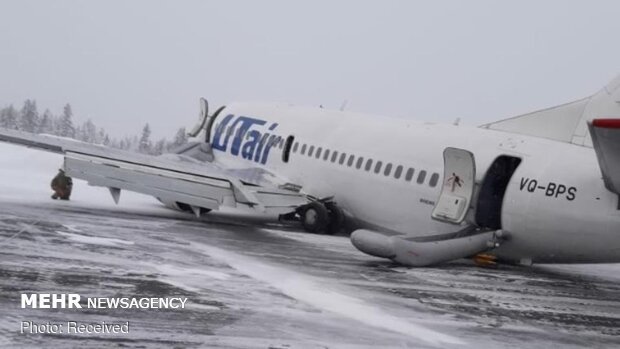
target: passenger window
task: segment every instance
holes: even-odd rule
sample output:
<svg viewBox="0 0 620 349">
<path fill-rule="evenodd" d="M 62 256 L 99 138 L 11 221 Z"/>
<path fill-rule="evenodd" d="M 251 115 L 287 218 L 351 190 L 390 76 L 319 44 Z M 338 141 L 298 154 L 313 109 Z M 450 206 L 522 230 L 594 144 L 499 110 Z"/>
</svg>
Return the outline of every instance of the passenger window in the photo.
<svg viewBox="0 0 620 349">
<path fill-rule="evenodd" d="M 334 151 L 332 154 L 331 161 L 332 163 L 336 162 L 336 160 L 338 156 L 338 151 Z"/>
<path fill-rule="evenodd" d="M 318 159 L 319 159 L 322 151 L 322 147 L 318 147 L 320 148 L 317 148 L 316 157 Z"/>
<path fill-rule="evenodd" d="M 439 179 L 439 174 L 434 172 L 430 179 L 429 183 L 430 187 L 436 187 L 437 184 Z"/>
<path fill-rule="evenodd" d="M 384 170 L 384 174 L 385 176 L 389 176 L 391 172 L 392 168 L 392 164 L 390 163 L 388 163 L 385 168 Z"/>
<path fill-rule="evenodd" d="M 382 165 L 382 161 L 378 161 L 375 166 L 374 172 L 378 174 L 381 170 Z"/>
<path fill-rule="evenodd" d="M 340 165 L 344 164 L 346 157 L 347 154 L 345 153 L 341 153 L 340 159 L 339 160 L 339 164 L 342 164 Z"/>
<path fill-rule="evenodd" d="M 301 155 L 305 155 L 306 149 L 307 145 L 306 147 L 306 144 L 303 144 L 301 148 Z"/>
<path fill-rule="evenodd" d="M 282 158 L 283 162 L 287 163 L 289 162 L 291 149 L 294 142 L 294 135 L 293 137 L 292 135 L 287 137 L 285 147 L 284 145 L 284 150 L 282 153 Z"/>
<path fill-rule="evenodd" d="M 426 176 L 426 172 L 425 170 L 421 170 L 419 174 L 417 179 L 417 183 L 419 184 L 423 184 Z"/>
<path fill-rule="evenodd" d="M 323 158 L 324 161 L 327 161 L 329 157 L 330 151 L 329 149 L 325 149 L 324 155 Z"/>
<path fill-rule="evenodd" d="M 372 159 L 368 159 L 365 166 L 365 171 L 370 171 L 370 170 L 372 167 L 373 160 Z"/>
<path fill-rule="evenodd" d="M 295 142 L 292 150 L 294 154 L 295 153 L 297 152 L 299 143 L 297 142 Z"/>
<path fill-rule="evenodd" d="M 359 169 L 362 167 L 364 159 L 363 157 L 359 157 L 356 164 L 356 168 Z"/>
<path fill-rule="evenodd" d="M 402 165 L 398 165 L 396 168 L 394 175 L 395 179 L 399 179 L 401 176 L 403 170 L 403 166 Z"/>
<path fill-rule="evenodd" d="M 407 171 L 405 176 L 405 180 L 409 182 L 410 181 L 412 180 L 414 174 L 414 170 L 413 168 L 409 168 Z"/>
<path fill-rule="evenodd" d="M 311 157 L 313 155 L 314 149 L 315 148 L 312 144 L 309 148 L 308 152 L 308 156 Z"/>
<path fill-rule="evenodd" d="M 348 167 L 351 167 L 353 164 L 355 157 L 352 153 L 349 157 L 347 164 Z"/>
</svg>

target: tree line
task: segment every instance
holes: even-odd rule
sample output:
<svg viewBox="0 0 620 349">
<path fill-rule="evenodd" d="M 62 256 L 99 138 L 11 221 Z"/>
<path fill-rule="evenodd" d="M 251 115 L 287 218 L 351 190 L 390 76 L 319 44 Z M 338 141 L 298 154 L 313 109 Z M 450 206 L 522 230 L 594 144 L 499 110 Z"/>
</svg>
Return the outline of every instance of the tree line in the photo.
<svg viewBox="0 0 620 349">
<path fill-rule="evenodd" d="M 127 136 L 121 138 L 111 137 L 103 128 L 98 126 L 89 119 L 81 124 L 74 123 L 74 117 L 71 105 L 67 103 L 60 115 L 55 115 L 47 108 L 41 115 L 38 111 L 36 100 L 27 99 L 19 111 L 12 104 L 0 109 L 0 127 L 8 129 L 24 131 L 33 133 L 46 134 L 69 138 L 89 143 L 106 145 L 118 149 L 134 151 L 146 154 L 159 155 L 172 150 L 188 142 L 185 128 L 179 128 L 172 140 L 164 138 L 153 141 L 151 137 L 151 129 L 147 122 L 139 135 Z"/>
</svg>

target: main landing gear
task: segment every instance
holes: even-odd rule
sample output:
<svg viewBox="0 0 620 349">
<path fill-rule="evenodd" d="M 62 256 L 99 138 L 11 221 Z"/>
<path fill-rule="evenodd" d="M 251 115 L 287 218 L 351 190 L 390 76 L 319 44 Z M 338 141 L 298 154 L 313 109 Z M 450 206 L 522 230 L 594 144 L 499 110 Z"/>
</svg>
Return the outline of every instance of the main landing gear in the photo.
<svg viewBox="0 0 620 349">
<path fill-rule="evenodd" d="M 299 220 L 306 231 L 311 233 L 320 234 L 327 234 L 332 235 L 337 233 L 344 227 L 345 216 L 343 211 L 335 202 L 325 199 L 313 201 L 296 209 L 296 211 L 292 214 L 283 216 L 282 218 L 287 219 L 293 218 Z"/>
</svg>

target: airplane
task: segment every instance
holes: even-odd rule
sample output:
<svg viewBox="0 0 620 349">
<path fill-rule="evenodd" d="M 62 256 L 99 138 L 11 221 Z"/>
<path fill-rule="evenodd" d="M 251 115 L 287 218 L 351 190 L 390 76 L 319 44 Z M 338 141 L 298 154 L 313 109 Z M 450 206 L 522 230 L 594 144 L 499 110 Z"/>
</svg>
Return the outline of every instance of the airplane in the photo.
<svg viewBox="0 0 620 349">
<path fill-rule="evenodd" d="M 117 204 L 122 189 L 152 195 L 171 208 L 192 212 L 197 216 L 225 207 L 243 208 L 277 215 L 283 220 L 298 219 L 306 231 L 314 233 L 333 233 L 349 228 L 351 243 L 362 252 L 413 267 L 430 266 L 463 258 L 480 256 L 482 262 L 503 261 L 525 265 L 536 263 L 620 263 L 620 75 L 594 95 L 569 103 L 477 127 L 426 122 L 283 104 L 253 103 L 233 103 L 219 108 L 210 115 L 207 101 L 202 98 L 199 122 L 189 133 L 194 140 L 174 153 L 156 157 L 53 137 L 0 129 L 0 141 L 63 154 L 65 171 L 69 176 L 87 181 L 90 185 L 107 187 Z"/>
</svg>

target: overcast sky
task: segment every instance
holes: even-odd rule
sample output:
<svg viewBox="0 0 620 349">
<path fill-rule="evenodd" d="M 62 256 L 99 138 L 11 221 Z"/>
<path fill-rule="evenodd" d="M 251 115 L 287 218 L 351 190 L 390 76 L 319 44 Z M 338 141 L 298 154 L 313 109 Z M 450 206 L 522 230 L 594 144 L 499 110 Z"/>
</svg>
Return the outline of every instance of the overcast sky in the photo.
<svg viewBox="0 0 620 349">
<path fill-rule="evenodd" d="M 233 101 L 280 101 L 337 108 L 347 99 L 349 110 L 425 120 L 451 122 L 459 116 L 466 124 L 476 125 L 576 99 L 595 92 L 620 72 L 620 19 L 620 2 L 616 1 L 220 1 L 100 1 L 0 0 L 0 107 L 12 103 L 21 108 L 24 98 L 35 98 L 40 108 L 48 107 L 57 114 L 70 101 L 78 119 L 90 118 L 116 136 L 137 133 L 145 122 L 151 123 L 155 136 L 172 136 L 176 127 L 193 125 L 197 117 L 199 96 L 205 96 L 214 107 Z"/>
</svg>

